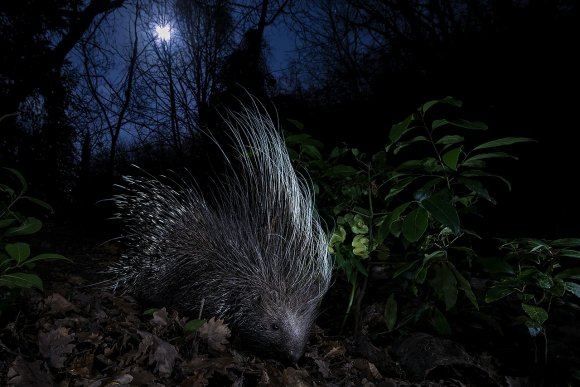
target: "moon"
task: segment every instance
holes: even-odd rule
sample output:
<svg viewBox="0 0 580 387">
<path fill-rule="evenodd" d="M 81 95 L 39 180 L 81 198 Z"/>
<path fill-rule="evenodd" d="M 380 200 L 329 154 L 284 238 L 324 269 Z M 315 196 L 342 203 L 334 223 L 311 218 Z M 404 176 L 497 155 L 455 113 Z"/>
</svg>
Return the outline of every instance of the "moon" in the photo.
<svg viewBox="0 0 580 387">
<path fill-rule="evenodd" d="M 171 36 L 171 27 L 168 23 L 163 25 L 157 25 L 155 26 L 155 30 L 157 37 L 157 39 L 161 40 L 163 42 L 167 42 L 170 40 Z"/>
</svg>

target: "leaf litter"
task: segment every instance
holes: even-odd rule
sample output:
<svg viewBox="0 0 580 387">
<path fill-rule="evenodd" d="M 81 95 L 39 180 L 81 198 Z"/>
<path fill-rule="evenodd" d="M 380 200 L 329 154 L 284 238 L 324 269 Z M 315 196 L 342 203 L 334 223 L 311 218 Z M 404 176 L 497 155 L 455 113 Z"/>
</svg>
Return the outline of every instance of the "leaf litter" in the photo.
<svg viewBox="0 0 580 387">
<path fill-rule="evenodd" d="M 357 344 L 343 336 L 328 337 L 324 329 L 314 324 L 305 354 L 298 364 L 288 365 L 244 351 L 225 322 L 212 317 L 200 326 L 198 321 L 164 308 L 144 313 L 146 305 L 141 305 L 129 296 L 118 296 L 91 284 L 98 283 L 98 274 L 115 259 L 118 248 L 105 245 L 93 249 L 79 246 L 83 238 L 71 238 L 71 252 L 66 255 L 78 262 L 71 265 L 53 265 L 45 273 L 45 293 L 31 289 L 22 293 L 21 301 L 11 310 L 3 311 L 0 329 L 0 386 L 77 386 L 90 387 L 113 386 L 398 386 L 439 386 L 468 385 L 471 374 L 493 386 L 500 386 L 505 379 L 497 376 L 492 361 L 483 363 L 457 346 L 428 336 L 401 343 L 391 351 L 391 345 L 379 346 L 364 334 L 373 328 L 370 320 L 363 323 L 363 334 Z M 425 343 L 429 343 L 441 357 L 425 357 L 424 368 L 414 360 L 424 354 Z M 196 330 L 189 332 L 187 326 L 196 326 Z"/>
</svg>

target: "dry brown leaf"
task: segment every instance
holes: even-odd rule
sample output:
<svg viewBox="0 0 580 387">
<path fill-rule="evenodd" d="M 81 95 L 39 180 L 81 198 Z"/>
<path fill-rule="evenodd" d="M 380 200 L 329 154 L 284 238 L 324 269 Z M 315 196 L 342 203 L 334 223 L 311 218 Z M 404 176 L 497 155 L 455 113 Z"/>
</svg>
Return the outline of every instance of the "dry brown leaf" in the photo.
<svg viewBox="0 0 580 387">
<path fill-rule="evenodd" d="M 84 352 L 74 357 L 74 358 L 69 369 L 69 372 L 80 376 L 84 378 L 88 378 L 93 368 L 94 360 L 94 354 L 89 352 Z"/>
<path fill-rule="evenodd" d="M 226 351 L 226 347 L 229 343 L 228 339 L 232 333 L 226 323 L 225 325 L 223 320 L 213 317 L 201 326 L 198 331 L 200 338 L 206 342 L 210 351 L 221 353 Z"/>
<path fill-rule="evenodd" d="M 212 373 L 215 369 L 219 372 L 224 373 L 228 369 L 235 366 L 235 362 L 233 357 L 229 356 L 225 357 L 220 357 L 210 358 L 196 357 L 187 362 L 182 364 L 182 369 L 184 373 L 193 374 L 197 371 L 202 370 L 211 370 Z"/>
<path fill-rule="evenodd" d="M 132 375 L 126 374 L 124 374 L 119 376 L 114 379 L 113 383 L 111 383 L 112 386 L 125 385 L 127 385 L 131 383 L 134 379 Z"/>
<path fill-rule="evenodd" d="M 327 361 L 321 359 L 317 359 L 315 360 L 314 360 L 318 367 L 318 369 L 324 378 L 329 378 L 333 375 L 331 375 L 330 367 Z"/>
<path fill-rule="evenodd" d="M 151 323 L 158 326 L 164 327 L 168 325 L 169 324 L 169 320 L 166 308 L 164 306 L 163 308 L 158 310 L 153 313 L 153 318 L 151 319 Z"/>
<path fill-rule="evenodd" d="M 7 378 L 7 386 L 32 387 L 50 387 L 54 385 L 51 375 L 45 367 L 43 362 L 39 361 L 28 362 L 18 356 L 12 363 L 8 371 Z"/>
<path fill-rule="evenodd" d="M 329 344 L 333 346 L 328 350 L 328 352 L 322 357 L 326 359 L 331 359 L 337 357 L 344 356 L 346 353 L 346 349 L 342 342 L 334 341 L 336 342 L 329 342 Z"/>
<path fill-rule="evenodd" d="M 172 374 L 175 363 L 178 356 L 178 352 L 176 348 L 172 345 L 162 340 L 155 336 L 155 342 L 154 349 L 152 353 L 150 353 L 149 364 L 156 364 L 155 372 L 157 372 L 162 376 L 168 377 Z"/>
<path fill-rule="evenodd" d="M 303 369 L 297 369 L 290 367 L 284 369 L 282 378 L 284 386 L 307 387 L 312 386 L 307 380 L 309 376 L 307 371 Z"/>
<path fill-rule="evenodd" d="M 133 379 L 132 381 L 133 385 L 144 386 L 154 385 L 153 384 L 156 379 L 152 372 L 143 368 L 139 366 L 133 366 L 129 370 L 125 370 L 125 374 L 130 375 Z"/>
<path fill-rule="evenodd" d="M 153 344 L 153 335 L 148 332 L 142 331 L 137 331 L 141 338 L 137 350 L 133 351 L 127 356 L 125 360 L 121 362 L 121 365 L 130 365 L 134 363 L 143 363 L 144 359 L 148 359 L 148 355 Z"/>
<path fill-rule="evenodd" d="M 177 349 L 172 345 L 163 340 L 158 337 L 147 332 L 139 331 L 138 332 L 143 339 L 142 344 L 139 349 L 143 354 L 148 350 L 148 364 L 150 365 L 155 364 L 154 372 L 159 374 L 161 376 L 168 377 L 172 374 L 174 365 L 178 355 Z"/>
<path fill-rule="evenodd" d="M 185 387 L 204 387 L 208 385 L 209 381 L 205 372 L 201 371 L 199 371 L 195 373 L 195 374 L 188 377 L 183 381 L 182 386 Z"/>
<path fill-rule="evenodd" d="M 101 333 L 95 332 L 78 332 L 77 339 L 79 343 L 90 343 L 95 345 L 96 346 L 101 344 L 103 339 L 103 335 Z"/>
<path fill-rule="evenodd" d="M 39 348 L 40 353 L 47 359 L 50 366 L 56 368 L 60 368 L 64 367 L 64 363 L 68 354 L 71 354 L 76 345 L 71 344 L 74 338 L 74 333 L 70 335 L 68 333 L 68 328 L 60 327 L 61 328 L 54 329 L 47 333 L 40 332 L 38 336 Z"/>
<path fill-rule="evenodd" d="M 369 362 L 369 371 L 373 378 L 377 380 L 382 380 L 383 378 L 382 374 L 380 372 L 376 366 L 374 364 Z"/>
<path fill-rule="evenodd" d="M 114 310 L 118 311 L 127 316 L 134 316 L 140 314 L 140 310 L 137 301 L 129 296 L 121 296 L 119 297 L 113 297 L 113 304 Z"/>
<path fill-rule="evenodd" d="M 76 307 L 61 295 L 58 293 L 54 293 L 47 297 L 44 301 L 45 305 L 45 309 L 47 309 L 47 312 L 52 314 L 59 313 L 65 313 L 71 310 L 76 310 Z"/>
</svg>

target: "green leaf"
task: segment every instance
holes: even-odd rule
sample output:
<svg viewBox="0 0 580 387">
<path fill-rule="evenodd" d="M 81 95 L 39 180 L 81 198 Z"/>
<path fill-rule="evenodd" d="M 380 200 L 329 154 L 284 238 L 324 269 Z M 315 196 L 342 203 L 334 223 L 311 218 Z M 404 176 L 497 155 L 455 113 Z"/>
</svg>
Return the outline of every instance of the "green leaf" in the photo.
<svg viewBox="0 0 580 387">
<path fill-rule="evenodd" d="M 304 128 L 304 124 L 301 122 L 297 120 L 293 119 L 288 119 L 286 120 L 292 124 L 292 125 L 298 129 L 302 130 Z"/>
<path fill-rule="evenodd" d="M 451 309 L 456 303 L 458 294 L 457 281 L 452 271 L 447 264 L 443 263 L 434 265 L 434 276 L 430 283 L 438 296 L 444 302 L 447 311 Z"/>
<path fill-rule="evenodd" d="M 562 279 L 558 278 L 554 278 L 554 284 L 550 290 L 550 292 L 554 295 L 558 297 L 563 297 L 566 291 L 566 285 L 564 281 Z"/>
<path fill-rule="evenodd" d="M 437 120 L 434 120 L 431 125 L 431 129 L 434 130 L 442 126 L 446 125 L 450 125 L 458 127 L 467 129 L 480 130 L 487 130 L 488 128 L 486 124 L 482 122 L 478 121 L 470 121 L 462 119 L 446 120 L 448 119 L 441 119 Z"/>
<path fill-rule="evenodd" d="M 463 177 L 458 177 L 458 181 L 470 190 L 474 192 L 479 196 L 489 201 L 494 204 L 496 204 L 496 202 L 489 194 L 487 190 L 480 181 Z"/>
<path fill-rule="evenodd" d="M 325 171 L 325 175 L 331 177 L 349 177 L 354 175 L 358 173 L 358 170 L 351 166 L 345 165 L 336 165 L 330 168 L 329 168 Z"/>
<path fill-rule="evenodd" d="M 17 243 L 6 244 L 5 249 L 9 256 L 16 261 L 18 265 L 22 264 L 30 255 L 30 247 L 27 243 L 19 242 L 15 242 Z"/>
<path fill-rule="evenodd" d="M 33 197 L 27 196 L 23 196 L 20 198 L 31 202 L 47 210 L 51 213 L 54 213 L 54 210 L 52 206 L 51 206 L 47 203 L 39 199 Z"/>
<path fill-rule="evenodd" d="M 580 267 L 577 266 L 575 267 L 563 270 L 557 273 L 554 277 L 557 278 L 565 279 L 579 277 L 580 275 Z"/>
<path fill-rule="evenodd" d="M 385 151 L 379 151 L 375 153 L 371 156 L 371 159 L 374 170 L 381 171 L 387 170 L 388 166 L 387 156 Z"/>
<path fill-rule="evenodd" d="M 429 101 L 423 104 L 420 109 L 423 113 L 425 113 L 434 105 L 442 103 L 451 105 L 457 107 L 461 107 L 462 105 L 462 101 L 456 99 L 450 96 L 447 96 L 446 98 Z"/>
<path fill-rule="evenodd" d="M 351 243 L 353 250 L 352 250 L 354 254 L 363 258 L 368 258 L 369 254 L 369 240 L 367 236 L 359 234 L 354 236 L 352 243 Z"/>
<path fill-rule="evenodd" d="M 413 119 L 413 115 L 410 115 L 398 124 L 394 124 L 391 129 L 389 135 L 389 139 L 391 144 L 395 143 L 409 130 L 410 130 L 409 126 Z M 390 145 L 389 145 L 386 150 L 388 153 Z"/>
<path fill-rule="evenodd" d="M 329 251 L 331 254 L 335 254 L 336 252 L 335 246 L 339 246 L 345 241 L 346 237 L 346 231 L 344 227 L 342 226 L 337 226 L 339 227 L 335 229 L 332 234 L 328 245 Z"/>
<path fill-rule="evenodd" d="M 490 303 L 496 301 L 509 295 L 515 292 L 514 288 L 510 286 L 495 285 L 490 289 L 487 292 L 485 297 L 485 301 L 486 303 Z"/>
<path fill-rule="evenodd" d="M 54 253 L 41 253 L 27 260 L 26 259 L 26 264 L 41 261 L 63 260 L 71 262 L 73 261 L 62 255 Z"/>
<path fill-rule="evenodd" d="M 5 167 L 3 168 L 11 172 L 19 181 L 22 188 L 21 191 L 21 193 L 23 193 L 27 191 L 28 187 L 27 183 L 25 179 L 21 173 L 17 170 L 12 168 Z"/>
<path fill-rule="evenodd" d="M 159 308 L 149 308 L 142 312 L 143 316 L 153 316 L 153 314 L 159 310 Z"/>
<path fill-rule="evenodd" d="M 544 289 L 550 289 L 553 287 L 554 283 L 552 277 L 547 274 L 542 272 L 538 272 L 535 277 L 537 285 Z"/>
<path fill-rule="evenodd" d="M 523 303 L 522 302 L 521 306 L 525 313 L 536 323 L 540 325 L 542 325 L 548 318 L 548 313 L 544 308 Z"/>
<path fill-rule="evenodd" d="M 536 141 L 530 138 L 518 137 L 506 137 L 487 142 L 476 147 L 473 149 L 476 150 L 490 148 L 495 147 L 511 145 L 511 144 L 525 142 L 533 142 Z"/>
<path fill-rule="evenodd" d="M 419 142 L 429 142 L 429 140 L 424 136 L 416 136 L 410 140 L 402 142 L 402 141 L 397 142 L 397 143 L 394 150 L 393 149 L 393 154 L 398 154 L 401 150 L 414 143 Z"/>
<path fill-rule="evenodd" d="M 475 307 L 478 311 L 479 309 L 478 302 L 469 282 L 457 269 L 450 261 L 448 264 L 452 270 L 458 282 L 460 287 L 464 292 L 466 296 Z"/>
<path fill-rule="evenodd" d="M 546 242 L 542 240 L 532 239 L 528 239 L 523 241 L 523 243 L 527 243 L 528 245 L 535 246 L 529 250 L 530 253 L 541 252 L 548 252 L 551 250 L 551 246 Z"/>
<path fill-rule="evenodd" d="M 464 160 L 461 164 L 461 166 L 463 169 L 470 168 L 482 169 L 486 167 L 486 165 L 485 161 L 481 160 Z"/>
<path fill-rule="evenodd" d="M 402 226 L 403 220 L 401 219 L 397 221 L 396 221 L 391 224 L 390 231 L 392 235 L 396 238 L 400 238 L 402 231 Z M 405 243 L 404 240 L 403 243 Z"/>
<path fill-rule="evenodd" d="M 515 274 L 513 267 L 508 263 L 506 261 L 503 257 L 490 257 L 488 258 L 480 258 L 478 261 L 483 267 L 486 272 L 493 274 L 497 273 L 508 274 Z"/>
<path fill-rule="evenodd" d="M 401 219 L 401 215 L 406 209 L 410 204 L 410 202 L 407 202 L 402 204 L 397 207 L 390 213 L 388 215 L 385 221 L 386 225 L 387 229 L 392 232 L 392 227 L 395 222 Z"/>
<path fill-rule="evenodd" d="M 436 141 L 436 144 L 443 145 L 452 145 L 457 143 L 461 143 L 465 140 L 463 136 L 455 135 L 446 135 Z"/>
<path fill-rule="evenodd" d="M 390 189 L 388 194 L 387 195 L 384 199 L 384 201 L 387 201 L 393 197 L 404 191 L 407 186 L 417 179 L 416 177 L 410 177 L 402 179 Z"/>
<path fill-rule="evenodd" d="M 35 233 L 39 231 L 42 227 L 42 223 L 39 219 L 32 217 L 27 217 L 21 225 L 10 228 L 6 231 L 5 236 L 15 236 L 30 235 Z"/>
<path fill-rule="evenodd" d="M 351 231 L 356 234 L 368 234 L 369 230 L 369 228 L 367 224 L 365 219 L 359 214 L 356 214 L 355 216 L 349 219 L 349 224 L 351 227 Z"/>
<path fill-rule="evenodd" d="M 575 296 L 579 298 L 580 298 L 580 285 L 573 282 L 566 282 L 566 290 L 570 292 Z"/>
<path fill-rule="evenodd" d="M 459 234 L 460 230 L 460 223 L 457 211 L 449 201 L 444 198 L 445 195 L 434 195 L 420 202 L 420 205 L 426 210 L 441 224 L 450 228 L 455 235 Z"/>
<path fill-rule="evenodd" d="M 416 169 L 423 168 L 425 162 L 425 158 L 420 160 L 406 160 L 401 163 L 397 166 L 397 170 L 404 171 Z"/>
<path fill-rule="evenodd" d="M 580 247 L 580 238 L 563 238 L 561 239 L 553 240 L 551 243 L 552 246 L 557 247 Z"/>
<path fill-rule="evenodd" d="M 331 160 L 335 159 L 344 154 L 347 153 L 348 150 L 346 148 L 338 147 L 334 147 L 329 156 L 330 161 Z"/>
<path fill-rule="evenodd" d="M 202 319 L 192 319 L 194 320 L 190 320 L 184 325 L 183 329 L 183 333 L 186 335 L 196 332 L 205 322 L 206 324 L 206 320 Z"/>
<path fill-rule="evenodd" d="M 440 335 L 450 336 L 452 332 L 449 324 L 447 320 L 443 314 L 438 308 L 434 307 L 432 313 L 432 318 L 431 323 L 432 325 Z"/>
<path fill-rule="evenodd" d="M 352 259 L 353 263 L 358 272 L 365 276 L 365 277 L 368 276 L 368 273 L 365 267 L 362 265 L 361 260 L 357 259 Z M 352 281 L 349 282 L 353 283 Z"/>
<path fill-rule="evenodd" d="M 5 267 L 14 266 L 14 260 L 5 254 L 3 253 L 1 254 L 0 255 L 0 272 L 4 272 L 5 271 L 4 269 Z"/>
<path fill-rule="evenodd" d="M 487 153 L 477 154 L 464 160 L 463 165 L 470 165 L 474 163 L 475 162 L 486 159 L 499 158 L 511 158 L 516 160 L 519 158 L 517 157 L 504 152 L 493 152 L 491 153 Z"/>
<path fill-rule="evenodd" d="M 322 155 L 317 148 L 317 147 L 311 144 L 303 144 L 301 147 L 302 152 L 309 156 L 311 159 L 318 160 L 322 160 Z"/>
<path fill-rule="evenodd" d="M 15 218 L 8 218 L 0 220 L 0 229 L 8 227 L 12 225 L 16 220 Z"/>
<path fill-rule="evenodd" d="M 16 196 L 16 192 L 10 187 L 4 184 L 0 184 L 0 192 L 2 192 L 6 193 L 6 197 L 10 199 L 8 200 L 11 202 L 15 200 L 17 195 Z"/>
<path fill-rule="evenodd" d="M 419 260 L 415 260 L 415 261 L 408 263 L 405 264 L 400 267 L 393 273 L 392 278 L 396 278 L 401 274 L 409 271 L 421 261 Z"/>
<path fill-rule="evenodd" d="M 407 214 L 403 222 L 402 227 L 402 232 L 404 237 L 410 242 L 415 242 L 420 239 L 420 238 L 426 230 L 428 226 L 428 218 L 429 214 L 424 208 L 419 207 Z"/>
<path fill-rule="evenodd" d="M 23 273 L 10 273 L 6 274 L 0 275 L 0 286 L 11 288 L 36 288 L 40 290 L 43 290 L 42 280 L 35 274 Z"/>
<path fill-rule="evenodd" d="M 344 227 L 343 226 L 339 226 L 338 228 L 334 230 L 330 240 L 330 244 L 341 243 L 345 241 L 346 235 L 346 231 Z"/>
<path fill-rule="evenodd" d="M 446 252 L 443 250 L 437 250 L 430 253 L 424 255 L 423 262 L 424 266 L 428 264 L 432 261 L 437 259 L 438 258 L 442 258 L 446 257 Z"/>
<path fill-rule="evenodd" d="M 511 185 L 509 181 L 503 177 L 498 175 L 490 174 L 486 172 L 479 170 L 469 170 L 471 171 L 466 171 L 462 173 L 462 176 L 469 177 L 491 177 L 499 179 L 505 183 L 510 191 L 511 191 Z"/>
<path fill-rule="evenodd" d="M 385 306 L 384 318 L 389 332 L 393 330 L 395 326 L 397 318 L 397 303 L 394 297 L 393 292 L 389 297 Z"/>
<path fill-rule="evenodd" d="M 580 258 L 580 251 L 573 250 L 569 249 L 563 249 L 558 251 L 558 256 L 565 257 L 576 258 Z"/>
<path fill-rule="evenodd" d="M 457 164 L 462 148 L 463 147 L 457 147 L 443 154 L 442 157 L 443 161 L 447 167 L 449 167 L 451 170 L 456 171 L 457 169 Z"/>
<path fill-rule="evenodd" d="M 421 266 L 417 271 L 415 274 L 415 281 L 420 284 L 423 284 L 426 278 L 428 270 L 427 269 L 425 266 Z"/>
<path fill-rule="evenodd" d="M 428 157 L 422 160 L 421 161 L 421 165 L 425 171 L 431 173 L 439 171 L 442 171 L 442 167 L 439 162 L 439 160 L 433 157 Z"/>
</svg>

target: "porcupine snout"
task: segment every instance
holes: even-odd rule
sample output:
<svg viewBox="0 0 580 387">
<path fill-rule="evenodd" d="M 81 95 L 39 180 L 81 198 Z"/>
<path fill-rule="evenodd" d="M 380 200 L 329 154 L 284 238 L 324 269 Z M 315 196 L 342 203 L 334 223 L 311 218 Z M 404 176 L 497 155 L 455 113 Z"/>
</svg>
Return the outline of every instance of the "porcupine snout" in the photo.
<svg viewBox="0 0 580 387">
<path fill-rule="evenodd" d="M 262 304 L 263 300 L 259 300 L 256 304 L 256 308 L 250 313 L 249 320 L 253 320 L 256 324 L 245 325 L 244 330 L 250 330 L 247 332 L 241 332 L 243 337 L 250 339 L 248 345 L 258 348 L 263 352 L 278 355 L 282 354 L 284 360 L 295 364 L 303 355 L 309 336 L 311 327 L 316 316 L 317 309 L 316 304 L 307 303 L 303 305 L 296 303 L 294 298 L 293 303 L 286 302 L 277 306 L 270 301 L 266 301 Z M 298 306 L 297 309 L 289 308 L 289 305 Z M 262 309 L 262 305 L 267 305 L 266 310 Z"/>
</svg>

